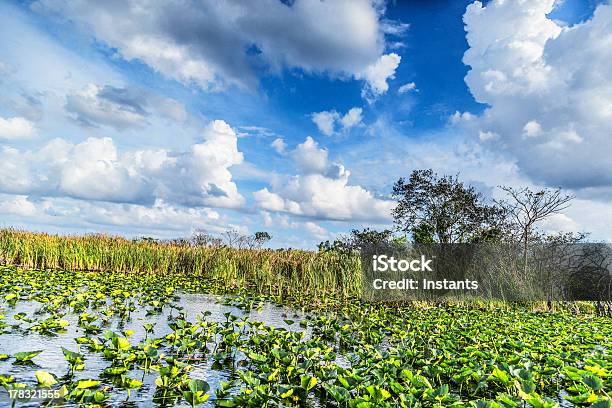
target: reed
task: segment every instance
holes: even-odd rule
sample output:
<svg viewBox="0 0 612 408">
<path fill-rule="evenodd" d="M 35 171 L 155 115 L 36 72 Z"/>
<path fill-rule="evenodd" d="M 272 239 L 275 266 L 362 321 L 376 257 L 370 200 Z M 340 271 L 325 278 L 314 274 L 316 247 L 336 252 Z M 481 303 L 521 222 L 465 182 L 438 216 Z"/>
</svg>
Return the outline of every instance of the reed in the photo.
<svg viewBox="0 0 612 408">
<path fill-rule="evenodd" d="M 301 250 L 237 249 L 226 247 L 197 247 L 142 241 L 133 241 L 120 237 L 97 234 L 80 236 L 63 236 L 9 229 L 0 229 L 0 263 L 34 269 L 86 270 L 90 271 L 161 274 L 186 274 L 195 278 L 213 280 L 227 289 L 235 287 L 249 289 L 261 294 L 292 296 L 336 297 L 346 298 L 360 295 L 362 282 L 359 257 L 333 252 L 321 253 Z"/>
</svg>

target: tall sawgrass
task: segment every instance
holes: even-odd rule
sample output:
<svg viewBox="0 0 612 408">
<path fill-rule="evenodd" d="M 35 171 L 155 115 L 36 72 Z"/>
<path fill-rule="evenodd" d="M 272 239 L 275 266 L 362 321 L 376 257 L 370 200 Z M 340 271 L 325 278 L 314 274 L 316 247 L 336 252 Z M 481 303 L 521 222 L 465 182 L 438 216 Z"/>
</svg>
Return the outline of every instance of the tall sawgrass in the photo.
<svg viewBox="0 0 612 408">
<path fill-rule="evenodd" d="M 362 282 L 359 257 L 332 252 L 320 253 L 300 250 L 238 249 L 223 247 L 198 247 L 142 241 L 133 241 L 120 237 L 104 235 L 62 236 L 9 229 L 0 229 L 0 263 L 36 269 L 84 270 L 106 272 L 177 274 L 191 275 L 195 278 L 213 280 L 226 288 L 245 287 L 262 294 L 317 297 L 334 296 L 345 298 L 360 295 Z"/>
</svg>

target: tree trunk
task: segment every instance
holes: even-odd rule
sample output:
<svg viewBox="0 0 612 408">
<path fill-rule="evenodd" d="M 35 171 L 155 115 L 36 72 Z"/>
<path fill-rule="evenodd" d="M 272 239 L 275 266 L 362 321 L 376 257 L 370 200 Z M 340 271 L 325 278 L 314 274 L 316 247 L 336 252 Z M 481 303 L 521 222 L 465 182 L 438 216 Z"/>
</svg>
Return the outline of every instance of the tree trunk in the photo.
<svg viewBox="0 0 612 408">
<path fill-rule="evenodd" d="M 612 302 L 610 301 L 597 301 L 596 303 L 596 307 L 597 313 L 599 316 L 612 317 Z"/>
<path fill-rule="evenodd" d="M 529 231 L 525 229 L 525 235 L 523 241 L 523 277 L 526 281 L 527 277 L 527 255 L 528 243 Z"/>
</svg>

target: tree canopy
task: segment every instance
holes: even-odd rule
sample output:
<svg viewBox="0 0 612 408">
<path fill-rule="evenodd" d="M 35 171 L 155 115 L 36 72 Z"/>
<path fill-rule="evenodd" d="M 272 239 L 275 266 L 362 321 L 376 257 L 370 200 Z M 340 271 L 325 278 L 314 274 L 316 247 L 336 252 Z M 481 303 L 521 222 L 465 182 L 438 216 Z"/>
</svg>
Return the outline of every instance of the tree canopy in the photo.
<svg viewBox="0 0 612 408">
<path fill-rule="evenodd" d="M 503 209 L 493 204 L 485 203 L 482 194 L 476 191 L 474 187 L 466 185 L 455 176 L 439 176 L 430 169 L 413 171 L 408 180 L 401 178 L 396 182 L 393 188 L 393 197 L 399 201 L 393 212 L 394 222 L 400 231 L 412 234 L 413 240 L 419 243 L 455 243 L 476 242 L 495 239 L 502 233 L 502 225 L 505 218 Z"/>
</svg>

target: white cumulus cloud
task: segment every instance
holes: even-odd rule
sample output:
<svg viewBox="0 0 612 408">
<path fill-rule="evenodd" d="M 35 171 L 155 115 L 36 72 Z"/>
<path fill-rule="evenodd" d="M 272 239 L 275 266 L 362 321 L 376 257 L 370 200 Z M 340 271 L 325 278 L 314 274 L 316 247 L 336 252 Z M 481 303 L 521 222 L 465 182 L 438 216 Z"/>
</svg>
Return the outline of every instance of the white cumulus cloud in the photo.
<svg viewBox="0 0 612 408">
<path fill-rule="evenodd" d="M 327 136 L 331 136 L 335 131 L 335 121 L 341 116 L 335 111 L 324 111 L 320 112 L 312 113 L 312 121 L 314 122 L 321 133 Z"/>
<path fill-rule="evenodd" d="M 327 136 L 332 136 L 340 130 L 343 131 L 347 131 L 362 124 L 363 114 L 363 109 L 358 107 L 354 107 L 350 109 L 343 115 L 334 110 L 317 112 L 311 114 L 312 121 L 313 121 L 321 133 Z"/>
<path fill-rule="evenodd" d="M 21 117 L 4 118 L 0 117 L 0 139 L 13 140 L 30 138 L 36 135 L 37 130 L 34 124 L 25 118 Z"/>
<path fill-rule="evenodd" d="M 237 147 L 237 134 L 225 121 L 216 120 L 209 123 L 202 133 L 203 141 L 194 145 L 186 152 L 176 152 L 163 149 L 120 152 L 111 138 L 99 138 L 91 137 L 79 143 L 74 143 L 61 139 L 53 139 L 36 150 L 21 151 L 11 147 L 2 147 L 3 160 L 0 164 L 0 192 L 13 194 L 32 194 L 51 197 L 70 197 L 78 199 L 137 204 L 151 204 L 160 198 L 168 203 L 190 206 L 203 206 L 233 208 L 240 206 L 245 202 L 232 179 L 230 167 L 242 163 L 244 157 Z"/>
<path fill-rule="evenodd" d="M 354 127 L 358 125 L 362 122 L 362 118 L 363 108 L 353 107 L 340 119 L 340 123 L 343 129 L 349 129 Z"/>
<path fill-rule="evenodd" d="M 381 55 L 377 61 L 367 66 L 363 72 L 357 75 L 358 78 L 362 78 L 366 81 L 366 85 L 363 90 L 362 94 L 368 101 L 372 101 L 381 95 L 387 92 L 389 88 L 388 80 L 394 78 L 395 72 L 401 61 L 401 57 L 395 53 L 391 53 L 389 54 Z"/>
<path fill-rule="evenodd" d="M 612 77 L 612 4 L 600 4 L 590 19 L 572 26 L 564 26 L 548 17 L 557 2 L 553 0 L 542 0 L 526 2 L 517 0 L 493 0 L 485 5 L 476 1 L 468 7 L 464 17 L 469 47 L 462 59 L 470 68 L 465 80 L 476 100 L 489 106 L 476 120 L 464 121 L 465 126 L 489 140 L 491 148 L 497 149 L 516 161 L 522 172 L 537 183 L 591 192 L 599 190 L 602 197 L 610 197 L 609 191 L 612 187 L 612 161 L 609 156 L 612 149 L 612 82 L 605 80 Z"/>
<path fill-rule="evenodd" d="M 362 187 L 348 184 L 350 173 L 340 164 L 329 162 L 327 150 L 320 148 L 314 139 L 308 137 L 303 143 L 299 145 L 291 152 L 291 156 L 296 163 L 301 174 L 272 180 L 271 189 L 265 188 L 254 192 L 253 196 L 259 208 L 264 210 L 314 218 L 323 220 L 366 221 L 389 221 L 395 203 L 390 200 L 378 198 Z"/>
<path fill-rule="evenodd" d="M 324 173 L 328 164 L 328 150 L 319 148 L 317 142 L 312 137 L 308 136 L 305 141 L 297 146 L 295 150 L 292 151 L 291 155 L 300 171 L 307 174 L 314 173 Z"/>
<path fill-rule="evenodd" d="M 365 0 L 337 1 L 297 0 L 289 4 L 276 0 L 265 0 L 258 2 L 192 2 L 172 1 L 159 5 L 143 3 L 137 0 L 131 0 L 122 3 L 85 0 L 38 0 L 33 6 L 34 10 L 76 23 L 99 41 L 113 48 L 125 60 L 140 60 L 167 77 L 206 89 L 217 89 L 228 84 L 253 85 L 256 81 L 252 67 L 264 65 L 274 72 L 284 68 L 298 68 L 307 72 L 349 76 L 366 79 L 377 92 L 384 88 L 384 81 L 389 75 L 389 60 L 389 55 L 377 63 L 385 48 L 387 36 L 400 36 L 407 26 L 384 18 L 385 7 L 382 3 Z"/>
</svg>

